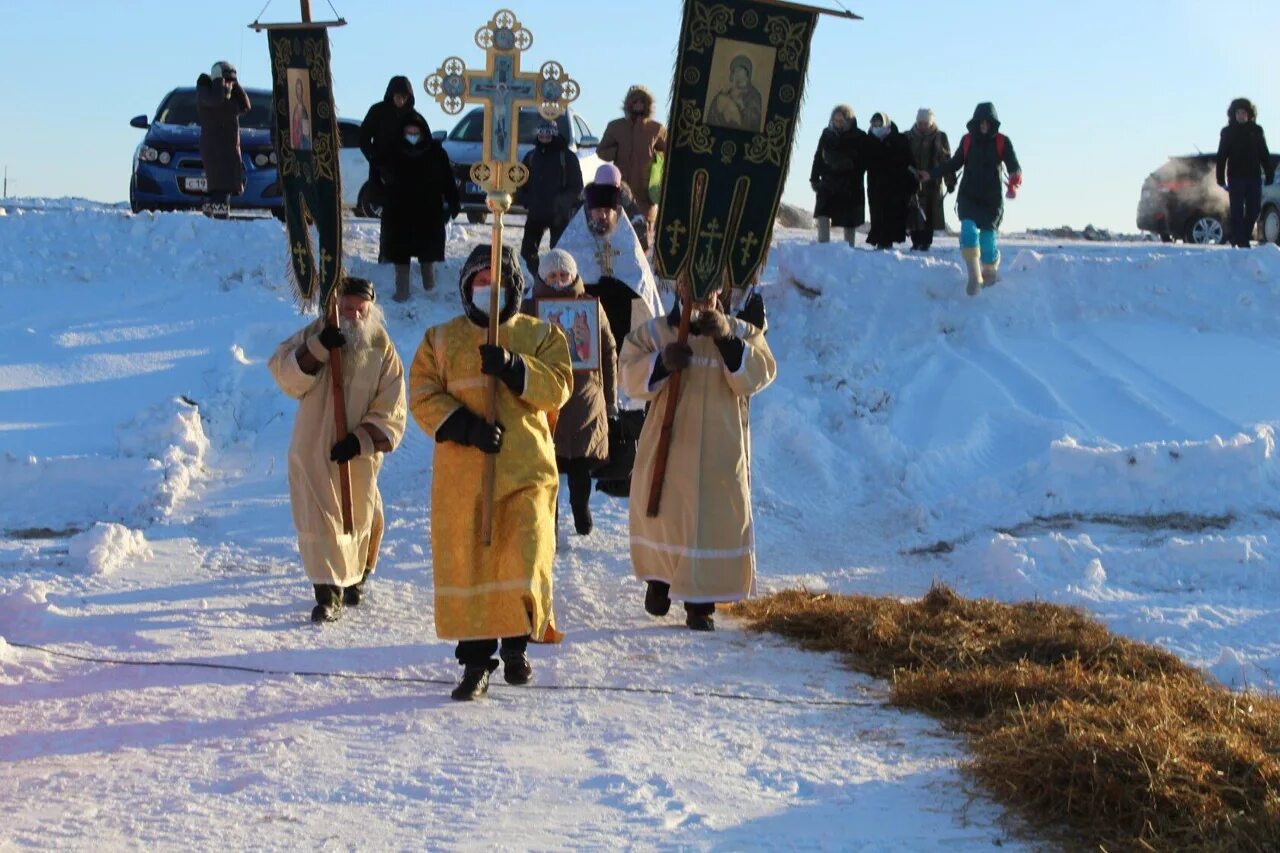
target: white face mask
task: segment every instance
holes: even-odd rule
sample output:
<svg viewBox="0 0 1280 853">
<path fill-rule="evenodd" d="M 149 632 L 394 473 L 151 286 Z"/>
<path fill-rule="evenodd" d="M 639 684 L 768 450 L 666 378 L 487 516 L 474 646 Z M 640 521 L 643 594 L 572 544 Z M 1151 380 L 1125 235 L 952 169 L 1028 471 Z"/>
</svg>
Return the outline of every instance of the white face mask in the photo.
<svg viewBox="0 0 1280 853">
<path fill-rule="evenodd" d="M 492 286 L 473 287 L 471 299 L 472 305 L 483 313 L 489 313 Z M 499 294 L 499 313 L 505 309 L 507 300 L 507 291 L 504 287 Z"/>
</svg>

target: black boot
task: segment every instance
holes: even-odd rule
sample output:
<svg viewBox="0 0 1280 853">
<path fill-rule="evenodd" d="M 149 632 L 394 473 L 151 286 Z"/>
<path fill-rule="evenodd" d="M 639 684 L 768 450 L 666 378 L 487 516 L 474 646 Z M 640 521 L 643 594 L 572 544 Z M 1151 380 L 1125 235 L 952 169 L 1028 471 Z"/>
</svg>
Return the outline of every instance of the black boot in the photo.
<svg viewBox="0 0 1280 853">
<path fill-rule="evenodd" d="M 589 462 L 584 458 L 570 460 L 567 468 L 570 502 L 574 518 L 575 529 L 579 535 L 589 535 L 593 529 L 593 520 L 589 504 L 591 485 Z"/>
<path fill-rule="evenodd" d="M 451 693 L 451 698 L 456 701 L 472 701 L 485 697 L 489 685 L 490 675 L 499 665 L 497 660 L 489 660 L 482 663 L 466 665 L 462 680 Z"/>
<path fill-rule="evenodd" d="M 686 624 L 689 629 L 696 631 L 715 631 L 713 615 L 715 611 L 715 603 L 686 603 L 684 607 L 686 612 Z"/>
<path fill-rule="evenodd" d="M 317 604 L 313 609 L 311 616 L 311 621 L 317 623 L 337 621 L 341 615 L 342 601 L 343 597 L 340 588 L 335 585 L 318 584 L 314 586 Z"/>
<path fill-rule="evenodd" d="M 342 601 L 345 606 L 356 606 L 361 603 L 363 596 L 365 584 L 370 574 L 370 569 L 366 568 L 360 581 L 353 585 L 343 589 Z"/>
<path fill-rule="evenodd" d="M 645 609 L 649 614 L 659 617 L 667 615 L 670 609 L 671 601 L 669 597 L 670 585 L 664 582 L 648 580 L 645 600 Z"/>
<path fill-rule="evenodd" d="M 513 685 L 526 685 L 532 680 L 532 669 L 527 654 L 528 636 L 503 638 L 500 653 L 500 657 L 503 664 L 504 678 L 507 683 Z"/>
</svg>

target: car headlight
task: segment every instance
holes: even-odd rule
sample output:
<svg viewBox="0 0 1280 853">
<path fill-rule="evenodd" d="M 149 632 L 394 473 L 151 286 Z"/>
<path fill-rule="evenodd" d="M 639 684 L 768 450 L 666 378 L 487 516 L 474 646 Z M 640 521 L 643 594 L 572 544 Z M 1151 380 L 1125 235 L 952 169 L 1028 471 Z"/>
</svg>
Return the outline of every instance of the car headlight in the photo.
<svg viewBox="0 0 1280 853">
<path fill-rule="evenodd" d="M 254 156 L 254 162 L 257 167 L 265 167 L 269 162 L 269 156 L 265 153 L 259 153 Z"/>
<path fill-rule="evenodd" d="M 159 152 L 155 149 L 149 146 L 143 146 L 139 152 L 139 159 L 146 162 L 156 162 L 159 158 Z"/>
<path fill-rule="evenodd" d="M 277 154 L 274 150 L 269 153 L 269 162 L 273 165 L 278 165 L 278 158 Z"/>
<path fill-rule="evenodd" d="M 169 165 L 172 159 L 172 154 L 168 151 L 160 151 L 158 158 L 158 162 L 163 165 Z"/>
</svg>

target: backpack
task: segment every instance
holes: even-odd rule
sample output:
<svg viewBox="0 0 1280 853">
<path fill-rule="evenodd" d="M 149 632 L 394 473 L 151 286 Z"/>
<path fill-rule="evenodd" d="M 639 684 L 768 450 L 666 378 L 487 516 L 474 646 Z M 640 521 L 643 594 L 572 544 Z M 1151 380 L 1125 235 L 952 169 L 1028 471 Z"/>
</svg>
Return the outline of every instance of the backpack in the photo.
<svg viewBox="0 0 1280 853">
<path fill-rule="evenodd" d="M 1002 134 L 998 132 L 994 136 L 996 150 L 999 160 L 1003 162 L 1006 146 L 1006 137 Z M 964 161 L 967 162 L 967 156 L 969 152 L 971 141 L 971 134 L 966 133 L 962 139 L 961 144 L 961 149 Z"/>
</svg>

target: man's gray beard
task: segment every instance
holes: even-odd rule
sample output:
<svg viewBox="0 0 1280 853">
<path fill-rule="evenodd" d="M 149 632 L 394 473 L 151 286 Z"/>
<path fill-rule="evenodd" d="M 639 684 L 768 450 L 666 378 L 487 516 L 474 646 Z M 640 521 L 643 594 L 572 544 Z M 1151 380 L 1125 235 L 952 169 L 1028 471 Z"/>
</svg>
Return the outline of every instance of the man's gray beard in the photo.
<svg viewBox="0 0 1280 853">
<path fill-rule="evenodd" d="M 371 357 L 375 343 L 385 338 L 385 317 L 382 308 L 375 303 L 370 303 L 367 308 L 367 313 L 363 320 L 351 320 L 345 317 L 340 318 L 340 328 L 346 340 L 343 349 L 343 356 L 354 364 L 362 364 Z"/>
</svg>

